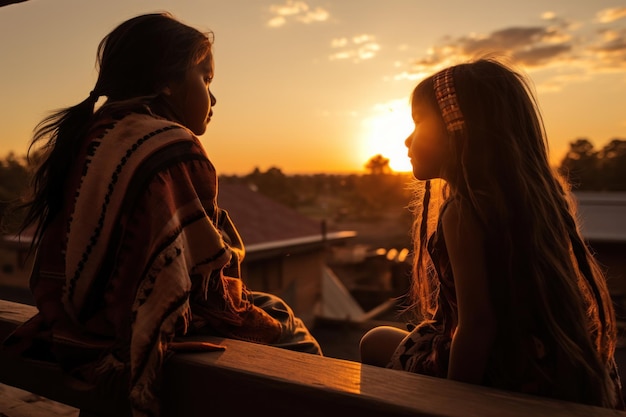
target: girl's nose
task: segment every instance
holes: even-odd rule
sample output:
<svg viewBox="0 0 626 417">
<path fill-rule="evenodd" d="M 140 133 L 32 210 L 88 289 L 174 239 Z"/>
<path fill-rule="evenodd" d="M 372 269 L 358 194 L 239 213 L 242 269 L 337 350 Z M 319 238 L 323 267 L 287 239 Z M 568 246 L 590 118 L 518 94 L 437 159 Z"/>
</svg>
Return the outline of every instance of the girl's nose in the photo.
<svg viewBox="0 0 626 417">
<path fill-rule="evenodd" d="M 212 92 L 208 93 L 210 94 L 210 100 L 212 108 L 216 103 L 216 99 Z"/>
<path fill-rule="evenodd" d="M 412 136 L 410 134 L 405 140 L 404 142 L 406 147 L 409 148 L 410 148 L 412 139 L 411 141 Z"/>
</svg>

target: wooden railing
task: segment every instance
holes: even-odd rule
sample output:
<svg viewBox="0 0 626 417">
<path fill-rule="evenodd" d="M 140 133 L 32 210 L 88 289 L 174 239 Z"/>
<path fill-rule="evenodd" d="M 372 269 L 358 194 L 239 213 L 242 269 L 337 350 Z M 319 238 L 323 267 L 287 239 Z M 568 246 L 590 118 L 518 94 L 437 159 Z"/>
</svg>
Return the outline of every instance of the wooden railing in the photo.
<svg viewBox="0 0 626 417">
<path fill-rule="evenodd" d="M 453 381 L 374 367 L 349 361 L 301 353 L 229 339 L 207 338 L 212 342 L 226 345 L 226 350 L 217 352 L 176 354 L 165 365 L 163 405 L 164 417 L 237 416 L 251 415 L 280 417 L 285 416 L 360 416 L 390 416 L 458 417 L 475 416 L 487 417 L 548 416 L 557 417 L 626 416 L 626 413 L 571 403 L 521 395 Z M 89 389 L 64 375 L 55 364 L 18 359 L 0 351 L 0 383 L 7 384 L 80 409 L 82 416 L 121 416 L 121 411 L 113 406 L 114 402 Z M 35 313 L 34 307 L 12 302 L 0 300 L 0 339 L 4 339 L 13 329 Z"/>
</svg>

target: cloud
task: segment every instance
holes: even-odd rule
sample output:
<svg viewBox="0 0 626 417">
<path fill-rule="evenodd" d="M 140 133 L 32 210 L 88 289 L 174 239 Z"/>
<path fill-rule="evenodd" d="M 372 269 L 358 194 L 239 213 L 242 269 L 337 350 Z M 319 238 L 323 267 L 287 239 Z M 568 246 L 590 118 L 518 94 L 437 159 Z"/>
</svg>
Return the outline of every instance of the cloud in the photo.
<svg viewBox="0 0 626 417">
<path fill-rule="evenodd" d="M 600 39 L 593 44 L 589 46 L 588 50 L 595 59 L 594 64 L 595 70 L 616 71 L 626 71 L 626 29 L 612 30 L 614 29 L 605 29 L 598 32 Z"/>
<path fill-rule="evenodd" d="M 452 51 L 456 51 L 465 57 L 478 56 L 492 51 L 511 54 L 520 64 L 528 66 L 537 66 L 571 49 L 570 36 L 557 27 L 537 27 L 514 27 L 498 30 L 487 35 L 478 36 L 462 37 L 451 42 L 446 48 Z"/>
<path fill-rule="evenodd" d="M 301 16 L 297 16 L 297 20 L 303 23 L 308 24 L 314 22 L 322 22 L 328 20 L 330 16 L 329 12 L 321 8 L 316 8 L 315 10 L 309 11 L 305 14 Z"/>
<path fill-rule="evenodd" d="M 366 34 L 361 34 L 348 38 L 344 37 L 331 40 L 331 47 L 334 49 L 342 49 L 329 56 L 329 60 L 351 60 L 356 63 L 366 60 L 374 58 L 380 49 L 381 48 L 374 36 Z"/>
<path fill-rule="evenodd" d="M 306 24 L 310 24 L 316 22 L 323 22 L 328 20 L 331 14 L 326 10 L 320 7 L 312 9 L 305 1 L 287 0 L 283 5 L 270 5 L 270 11 L 274 16 L 267 23 L 268 26 L 274 28 L 282 27 L 291 20 Z"/>
<path fill-rule="evenodd" d="M 417 76 L 432 73 L 444 67 L 485 55 L 495 54 L 509 57 L 517 64 L 530 69 L 537 69 L 550 65 L 556 61 L 567 59 L 574 47 L 572 36 L 559 26 L 532 26 L 530 27 L 513 27 L 501 29 L 487 34 L 472 34 L 455 38 L 449 38 L 441 43 L 430 48 L 426 56 L 413 60 L 410 71 L 399 77 L 413 79 Z"/>
<path fill-rule="evenodd" d="M 334 48 L 339 48 L 344 47 L 347 45 L 348 45 L 349 40 L 348 39 L 344 37 L 345 38 L 341 38 L 333 39 L 331 42 L 331 47 Z"/>
<path fill-rule="evenodd" d="M 626 18 L 626 7 L 618 7 L 616 8 L 612 8 L 606 9 L 599 11 L 596 15 L 596 21 L 600 23 L 609 23 L 621 19 Z"/>
<path fill-rule="evenodd" d="M 354 36 L 352 39 L 352 41 L 356 44 L 360 44 L 367 43 L 373 41 L 374 37 L 366 34 L 361 34 L 363 35 Z"/>
<path fill-rule="evenodd" d="M 601 31 L 602 39 L 596 47 L 592 47 L 593 50 L 604 53 L 621 53 L 626 51 L 626 30 L 622 29 L 624 30 L 619 31 L 613 30 L 605 30 Z"/>
<path fill-rule="evenodd" d="M 591 74 L 583 68 L 574 68 L 565 73 L 559 73 L 546 79 L 536 86 L 537 90 L 541 92 L 556 92 L 561 91 L 564 87 L 573 83 L 577 83 L 587 81 L 591 79 Z"/>
<path fill-rule="evenodd" d="M 543 66 L 568 55 L 572 49 L 572 46 L 568 44 L 558 44 L 556 45 L 536 46 L 520 50 L 512 54 L 514 60 L 519 63 L 528 67 L 538 67 Z"/>
<path fill-rule="evenodd" d="M 622 72 L 626 74 L 626 30 L 623 26 L 609 24 L 617 19 L 626 16 L 626 8 L 602 10 L 596 19 L 607 23 L 601 23 L 599 28 L 589 24 L 573 23 L 557 17 L 553 12 L 542 13 L 542 23 L 530 26 L 515 26 L 502 28 L 488 33 L 470 34 L 457 37 L 447 37 L 428 49 L 424 56 L 414 58 L 409 65 L 409 69 L 396 75 L 394 79 L 421 79 L 447 66 L 464 62 L 485 55 L 495 54 L 505 56 L 529 72 L 550 69 L 558 69 L 558 75 L 543 74 L 546 90 L 555 90 L 574 80 L 579 82 L 598 73 L 609 72 Z"/>
</svg>

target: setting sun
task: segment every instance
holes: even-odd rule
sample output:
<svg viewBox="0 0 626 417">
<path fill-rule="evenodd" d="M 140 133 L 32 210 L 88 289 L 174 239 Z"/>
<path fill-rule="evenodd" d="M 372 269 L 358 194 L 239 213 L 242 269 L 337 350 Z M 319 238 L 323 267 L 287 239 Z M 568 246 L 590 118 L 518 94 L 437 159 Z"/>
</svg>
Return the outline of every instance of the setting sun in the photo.
<svg viewBox="0 0 626 417">
<path fill-rule="evenodd" d="M 453 0 L 445 6 L 417 1 L 393 2 L 393 7 L 377 1 L 244 0 L 240 2 L 155 0 L 88 2 L 81 0 L 62 0 L 63 7 L 52 1 L 20 1 L 0 9 L 0 89 L 1 93 L 0 157 L 12 152 L 21 157 L 27 153 L 35 125 L 51 111 L 81 103 L 94 88 L 96 48 L 103 36 L 125 19 L 145 12 L 147 6 L 169 11 L 184 22 L 215 34 L 215 78 L 211 88 L 217 100 L 211 122 L 200 139 L 220 174 L 244 175 L 258 168 L 278 167 L 286 174 L 363 173 L 368 160 L 377 155 L 389 160 L 390 169 L 397 173 L 411 171 L 404 140 L 412 130 L 409 106 L 410 95 L 417 83 L 449 65 L 465 62 L 484 54 L 510 57 L 511 63 L 530 76 L 542 111 L 553 164 L 558 167 L 575 139 L 586 138 L 599 149 L 614 138 L 626 138 L 624 111 L 626 107 L 626 48 L 619 48 L 626 38 L 626 18 L 624 0 L 505 2 L 473 2 L 471 20 L 467 16 L 467 1 Z M 44 61 L 45 71 L 36 71 Z"/>
<path fill-rule="evenodd" d="M 376 114 L 363 122 L 364 129 L 362 147 L 363 160 L 366 161 L 373 156 L 379 154 L 388 159 L 390 167 L 393 171 L 400 172 L 404 172 L 411 171 L 411 166 L 404 141 L 414 128 L 411 116 L 411 112 L 409 104 L 406 100 L 398 100 L 380 105 L 375 108 Z"/>
</svg>

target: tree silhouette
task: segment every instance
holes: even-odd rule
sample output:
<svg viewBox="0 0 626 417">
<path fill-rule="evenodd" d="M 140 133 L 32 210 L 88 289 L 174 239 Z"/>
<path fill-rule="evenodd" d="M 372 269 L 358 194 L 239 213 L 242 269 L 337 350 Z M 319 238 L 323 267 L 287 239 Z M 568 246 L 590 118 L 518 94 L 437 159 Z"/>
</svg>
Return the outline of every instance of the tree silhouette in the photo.
<svg viewBox="0 0 626 417">
<path fill-rule="evenodd" d="M 612 139 L 598 154 L 598 159 L 600 167 L 600 172 L 602 180 L 602 188 L 608 191 L 626 191 L 626 140 L 616 139 Z"/>
<path fill-rule="evenodd" d="M 294 189 L 288 186 L 289 179 L 282 171 L 280 168 L 272 166 L 266 172 L 262 172 L 257 166 L 252 173 L 244 177 L 246 183 L 255 187 L 256 189 L 264 194 L 269 195 L 277 201 L 291 207 L 295 207 L 298 201 L 298 197 Z"/>
<path fill-rule="evenodd" d="M 568 178 L 574 190 L 617 191 L 626 191 L 626 140 L 620 139 L 613 139 L 599 151 L 595 151 L 592 143 L 586 139 L 580 139 L 570 143 L 570 149 L 563 159 L 559 168 L 559 172 Z"/>
<path fill-rule="evenodd" d="M 568 178 L 574 189 L 584 190 L 597 189 L 600 181 L 598 174 L 599 172 L 598 155 L 594 148 L 593 144 L 587 139 L 582 138 L 570 143 L 570 149 L 566 154 L 561 163 L 559 170 L 561 174 Z"/>
<path fill-rule="evenodd" d="M 390 173 L 391 169 L 389 163 L 389 159 L 384 157 L 380 154 L 377 154 L 369 159 L 365 166 L 366 170 L 373 175 L 381 175 Z"/>
<path fill-rule="evenodd" d="M 30 177 L 30 169 L 25 158 L 19 158 L 13 153 L 9 153 L 4 160 L 0 160 L 0 232 L 7 231 L 15 231 L 18 224 L 21 218 L 19 213 L 13 210 L 21 201 L 21 199 L 28 188 Z"/>
</svg>

